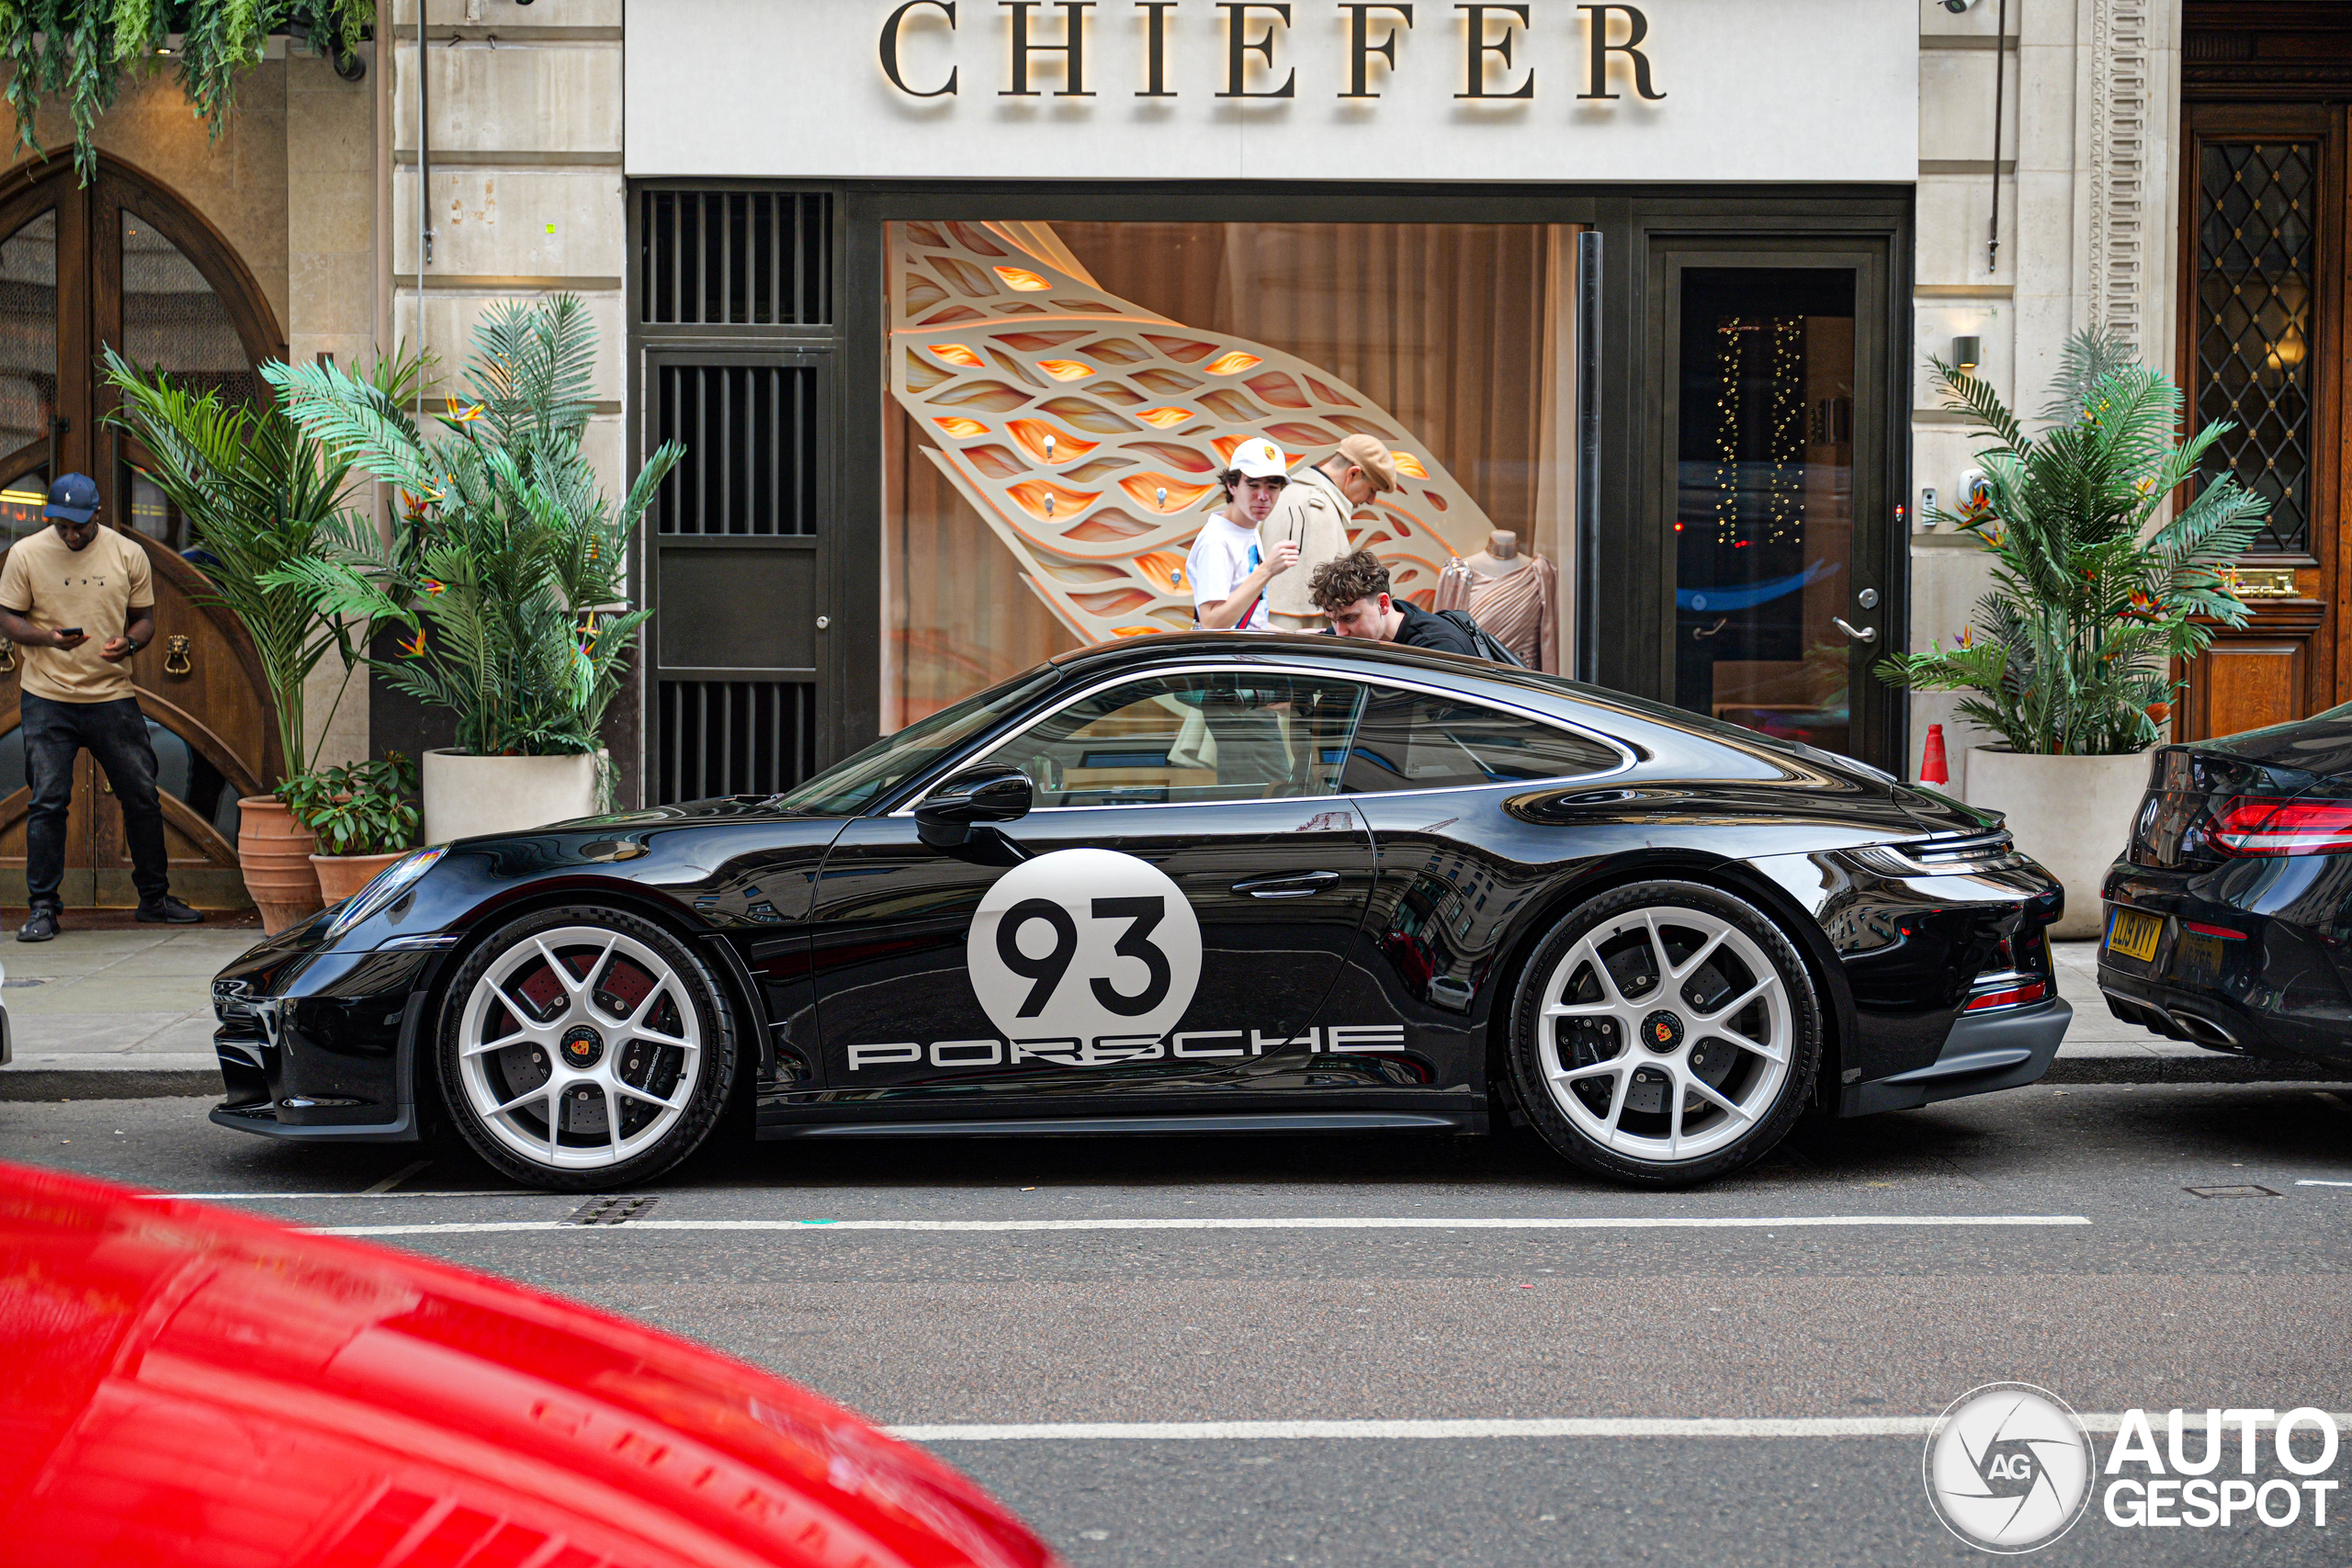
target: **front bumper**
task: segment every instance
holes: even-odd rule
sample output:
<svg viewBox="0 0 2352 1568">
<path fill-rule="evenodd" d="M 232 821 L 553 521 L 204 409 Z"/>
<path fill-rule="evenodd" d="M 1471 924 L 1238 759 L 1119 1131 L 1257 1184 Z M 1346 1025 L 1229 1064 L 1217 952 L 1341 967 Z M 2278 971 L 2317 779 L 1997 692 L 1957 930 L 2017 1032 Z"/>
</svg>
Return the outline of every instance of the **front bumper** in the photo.
<svg viewBox="0 0 2352 1568">
<path fill-rule="evenodd" d="M 209 1116 L 217 1124 L 276 1137 L 313 1141 L 408 1142 L 419 1136 L 412 1066 L 442 952 L 413 947 L 375 952 L 315 953 L 288 972 L 243 974 L 233 964 L 214 983 L 215 1043 L 227 1094 Z"/>
<path fill-rule="evenodd" d="M 1860 1115 L 1916 1107 L 1962 1097 L 2021 1087 L 2044 1077 L 2066 1032 L 2074 1012 L 2069 1002 L 2054 998 L 2030 1006 L 1972 1016 L 1964 1013 L 1955 1021 L 1934 1063 L 1875 1081 L 1848 1085 L 1842 1097 L 1841 1114 Z"/>
</svg>

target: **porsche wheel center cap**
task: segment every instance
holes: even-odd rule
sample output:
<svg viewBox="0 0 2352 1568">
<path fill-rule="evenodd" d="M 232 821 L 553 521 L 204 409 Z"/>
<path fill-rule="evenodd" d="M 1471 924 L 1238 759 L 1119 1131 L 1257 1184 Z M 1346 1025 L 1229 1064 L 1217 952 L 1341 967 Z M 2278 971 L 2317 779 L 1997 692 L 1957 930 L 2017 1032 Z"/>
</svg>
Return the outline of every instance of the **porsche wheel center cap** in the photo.
<svg viewBox="0 0 2352 1568">
<path fill-rule="evenodd" d="M 1660 1010 L 1650 1014 L 1643 1020 L 1639 1027 L 1641 1043 L 1657 1054 L 1669 1054 L 1679 1047 L 1684 1037 L 1684 1025 L 1679 1015 L 1669 1010 Z"/>
<path fill-rule="evenodd" d="M 567 1031 L 560 1042 L 560 1049 L 566 1065 L 576 1070 L 585 1070 L 594 1067 L 604 1053 L 605 1043 L 601 1034 L 593 1025 L 581 1023 Z"/>
</svg>

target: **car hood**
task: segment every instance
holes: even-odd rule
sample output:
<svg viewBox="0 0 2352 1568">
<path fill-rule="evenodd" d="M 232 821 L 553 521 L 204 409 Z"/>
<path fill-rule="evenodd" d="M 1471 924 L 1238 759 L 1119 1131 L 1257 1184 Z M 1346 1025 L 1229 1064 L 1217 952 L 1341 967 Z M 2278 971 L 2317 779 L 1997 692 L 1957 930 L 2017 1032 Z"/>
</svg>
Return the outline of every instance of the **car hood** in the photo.
<svg viewBox="0 0 2352 1568">
<path fill-rule="evenodd" d="M 656 1568 L 825 1563 L 1044 1565 L 1056 1559 L 1020 1522 L 949 1467 L 777 1377 L 618 1319 L 440 1264 L 54 1173 L 0 1165 L 0 1529 L 29 1560 L 82 1559 L 135 1565 L 394 1561 L 619 1562 Z"/>
</svg>

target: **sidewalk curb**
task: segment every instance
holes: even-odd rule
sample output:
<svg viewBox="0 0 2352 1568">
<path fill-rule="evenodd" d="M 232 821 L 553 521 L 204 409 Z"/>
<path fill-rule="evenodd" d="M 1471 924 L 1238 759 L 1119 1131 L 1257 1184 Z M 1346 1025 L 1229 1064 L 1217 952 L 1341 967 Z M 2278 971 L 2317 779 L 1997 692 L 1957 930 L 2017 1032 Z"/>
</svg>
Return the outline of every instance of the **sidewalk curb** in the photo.
<svg viewBox="0 0 2352 1568">
<path fill-rule="evenodd" d="M 2235 1056 L 2216 1053 L 2197 1056 L 2155 1056 L 2135 1054 L 2105 1056 L 2059 1056 L 2041 1082 L 2068 1084 L 2208 1083 L 2212 1084 L 2275 1083 L 2340 1083 L 2352 1081 L 2352 1067 L 2333 1067 L 2323 1064 Z"/>
<path fill-rule="evenodd" d="M 109 1055 L 85 1062 L 71 1062 L 53 1055 L 17 1061 L 0 1068 L 0 1102 L 179 1097 L 220 1097 L 226 1091 L 217 1059 L 208 1053 L 164 1053 L 146 1055 Z"/>
</svg>

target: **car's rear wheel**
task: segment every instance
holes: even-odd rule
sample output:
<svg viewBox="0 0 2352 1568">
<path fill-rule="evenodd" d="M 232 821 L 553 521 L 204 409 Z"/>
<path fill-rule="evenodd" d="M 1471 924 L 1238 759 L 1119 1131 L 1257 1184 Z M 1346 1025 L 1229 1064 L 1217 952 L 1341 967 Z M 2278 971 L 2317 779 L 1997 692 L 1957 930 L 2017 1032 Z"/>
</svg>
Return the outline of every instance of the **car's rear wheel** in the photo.
<svg viewBox="0 0 2352 1568">
<path fill-rule="evenodd" d="M 727 1103 L 736 1065 L 735 1029 L 722 987 L 693 948 L 654 923 L 613 908 L 574 907 L 533 912 L 492 932 L 459 968 L 444 998 L 438 1051 L 441 1085 L 451 1120 L 473 1151 L 519 1181 L 560 1190 L 604 1190 L 651 1179 L 687 1156 L 709 1133 Z"/>
<path fill-rule="evenodd" d="M 1820 1005 L 1810 974 L 1786 934 L 1753 904 L 1714 887 L 1678 881 L 1646 883 L 1612 890 L 1575 908 L 1543 941 L 1521 977 L 1510 1047 L 1514 1083 L 1530 1121 L 1555 1150 L 1580 1167 L 1614 1178 L 1654 1186 L 1688 1186 L 1758 1160 L 1789 1132 L 1810 1097 L 1823 1046 Z"/>
</svg>

